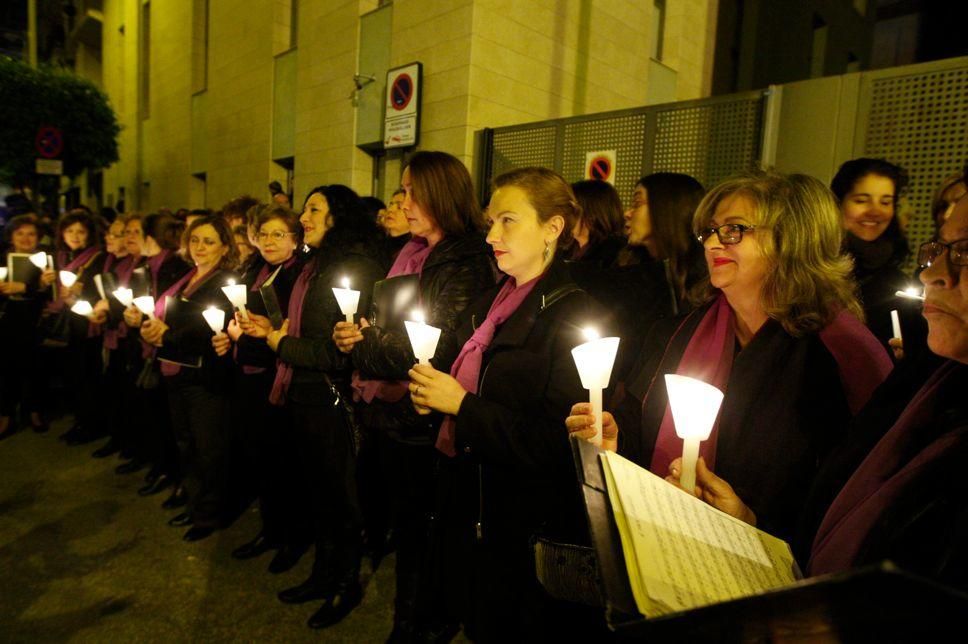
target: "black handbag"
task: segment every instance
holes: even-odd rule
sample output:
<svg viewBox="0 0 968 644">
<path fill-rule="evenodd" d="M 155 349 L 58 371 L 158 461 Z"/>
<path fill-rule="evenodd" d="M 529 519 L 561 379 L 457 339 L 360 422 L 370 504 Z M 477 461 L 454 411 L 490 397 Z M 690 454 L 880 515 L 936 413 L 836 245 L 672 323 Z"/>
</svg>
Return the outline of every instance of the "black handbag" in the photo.
<svg viewBox="0 0 968 644">
<path fill-rule="evenodd" d="M 357 421 L 354 406 L 340 392 L 328 375 L 324 374 L 327 384 L 333 397 L 333 405 L 336 407 L 345 430 L 348 434 L 349 441 L 354 458 L 358 455 L 363 439 L 363 433 Z"/>
</svg>

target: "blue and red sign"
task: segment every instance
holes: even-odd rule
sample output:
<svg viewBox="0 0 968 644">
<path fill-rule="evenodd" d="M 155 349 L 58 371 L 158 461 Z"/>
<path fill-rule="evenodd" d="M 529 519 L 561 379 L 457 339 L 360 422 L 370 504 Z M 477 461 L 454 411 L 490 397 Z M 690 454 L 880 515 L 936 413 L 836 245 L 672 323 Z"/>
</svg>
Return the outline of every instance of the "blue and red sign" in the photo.
<svg viewBox="0 0 968 644">
<path fill-rule="evenodd" d="M 406 109 L 413 97 L 414 93 L 414 83 L 409 74 L 404 73 L 398 76 L 394 81 L 391 87 L 390 94 L 390 101 L 393 108 L 398 111 Z"/>
<path fill-rule="evenodd" d="M 59 157 L 63 151 L 64 143 L 63 135 L 58 128 L 51 126 L 42 126 L 39 129 L 35 138 L 35 147 L 38 153 L 42 158 L 49 159 L 53 159 Z"/>
</svg>

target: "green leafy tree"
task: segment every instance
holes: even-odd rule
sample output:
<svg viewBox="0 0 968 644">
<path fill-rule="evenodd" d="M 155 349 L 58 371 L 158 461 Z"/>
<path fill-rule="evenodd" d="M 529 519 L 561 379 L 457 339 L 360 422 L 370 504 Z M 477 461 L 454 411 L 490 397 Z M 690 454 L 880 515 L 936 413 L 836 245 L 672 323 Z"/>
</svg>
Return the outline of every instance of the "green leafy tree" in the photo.
<svg viewBox="0 0 968 644">
<path fill-rule="evenodd" d="M 0 182 L 29 182 L 33 175 L 36 157 L 35 138 L 40 127 L 53 126 L 61 130 L 64 140 L 64 149 L 60 156 L 63 161 L 64 174 L 72 178 L 87 170 L 98 170 L 119 160 L 117 139 L 120 129 L 116 116 L 105 95 L 92 83 L 64 69 L 53 67 L 33 68 L 22 62 L 0 56 Z"/>
</svg>

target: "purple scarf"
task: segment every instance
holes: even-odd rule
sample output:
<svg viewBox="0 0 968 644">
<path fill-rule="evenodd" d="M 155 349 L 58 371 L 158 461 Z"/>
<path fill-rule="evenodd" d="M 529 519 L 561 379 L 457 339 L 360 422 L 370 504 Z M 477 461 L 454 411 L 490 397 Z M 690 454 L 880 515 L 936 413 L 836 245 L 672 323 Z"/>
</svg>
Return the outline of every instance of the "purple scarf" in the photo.
<svg viewBox="0 0 968 644">
<path fill-rule="evenodd" d="M 152 284 L 152 293 L 158 293 L 158 280 L 160 269 L 166 260 L 175 252 L 169 249 L 164 249 L 161 252 L 147 260 L 147 264 L 151 276 Z"/>
<path fill-rule="evenodd" d="M 289 324 L 288 335 L 296 338 L 300 337 L 301 321 L 305 297 L 309 288 L 309 283 L 314 271 L 315 261 L 311 260 L 306 262 L 292 289 L 288 307 L 288 316 Z M 276 374 L 269 397 L 270 404 L 280 406 L 285 403 L 286 395 L 292 379 L 293 367 L 278 359 Z"/>
<path fill-rule="evenodd" d="M 852 414 L 856 414 L 891 370 L 892 363 L 880 344 L 858 320 L 846 311 L 841 311 L 833 321 L 817 334 L 836 362 L 846 399 Z M 724 294 L 720 295 L 706 313 L 690 339 L 676 370 L 677 374 L 699 379 L 718 388 L 728 395 L 726 390 L 733 362 L 735 345 L 734 316 Z M 682 441 L 676 433 L 670 407 L 667 402 L 649 468 L 654 474 L 664 477 L 668 472 L 669 464 L 682 453 Z M 715 467 L 716 448 L 719 424 L 718 417 L 708 440 L 701 442 L 700 453 L 711 470 Z"/>
<path fill-rule="evenodd" d="M 87 266 L 101 250 L 96 246 L 91 246 L 77 254 L 75 258 L 69 262 L 67 259 L 68 255 L 67 251 L 60 250 L 56 252 L 55 261 L 55 267 L 60 267 L 59 270 L 66 270 L 77 274 L 79 281 L 83 274 L 83 271 Z M 59 298 L 47 305 L 47 311 L 59 311 L 63 309 L 65 305 L 64 299 Z M 59 276 L 55 282 L 55 293 L 57 292 L 56 287 L 60 283 Z"/>
<path fill-rule="evenodd" d="M 284 269 L 289 267 L 296 261 L 296 257 L 294 256 L 285 262 L 279 265 L 272 265 L 265 263 L 261 268 L 249 290 L 253 293 L 257 293 L 272 272 L 280 268 Z M 242 365 L 241 369 L 244 374 L 251 375 L 265 372 L 267 368 L 248 365 Z M 238 344 L 233 345 L 233 359 L 238 363 Z"/>
<path fill-rule="evenodd" d="M 354 371 L 351 378 L 354 400 L 362 400 L 368 404 L 377 399 L 392 403 L 400 400 L 407 394 L 409 381 L 371 380 L 363 378 L 358 371 Z M 426 239 L 421 237 L 414 237 L 404 245 L 387 275 L 387 279 L 402 275 L 421 274 L 423 267 L 433 248 L 428 243 Z"/>
<path fill-rule="evenodd" d="M 885 510 L 910 486 L 918 485 L 922 468 L 940 456 L 955 443 L 963 439 L 963 432 L 953 432 L 943 435 L 913 455 L 917 431 L 932 421 L 936 412 L 938 391 L 949 377 L 962 366 L 950 360 L 940 367 L 927 381 L 910 402 L 891 429 L 881 438 L 847 482 L 829 508 L 814 539 L 811 557 L 808 567 L 810 576 L 846 570 L 853 565 L 862 545 Z"/>
<path fill-rule="evenodd" d="M 465 343 L 451 367 L 450 374 L 471 394 L 477 393 L 484 354 L 493 340 L 498 328 L 515 312 L 537 283 L 541 276 L 518 287 L 513 277 L 508 279 L 497 294 L 490 307 L 485 319 L 475 330 L 473 334 Z M 437 449 L 449 457 L 455 457 L 455 416 L 447 415 L 441 425 L 436 443 Z"/>
<path fill-rule="evenodd" d="M 115 273 L 118 278 L 118 283 L 119 287 L 127 287 L 134 269 L 141 257 L 129 255 L 118 261 Z M 127 332 L 128 328 L 126 324 L 122 323 L 113 329 L 105 329 L 103 335 L 103 346 L 109 350 L 116 350 L 119 345 L 119 339 L 127 337 Z M 107 272 L 110 265 L 106 262 L 105 268 L 103 272 Z M 106 293 L 107 298 L 113 297 L 111 293 Z M 113 255 L 108 257 L 108 261 L 112 261 Z"/>
</svg>

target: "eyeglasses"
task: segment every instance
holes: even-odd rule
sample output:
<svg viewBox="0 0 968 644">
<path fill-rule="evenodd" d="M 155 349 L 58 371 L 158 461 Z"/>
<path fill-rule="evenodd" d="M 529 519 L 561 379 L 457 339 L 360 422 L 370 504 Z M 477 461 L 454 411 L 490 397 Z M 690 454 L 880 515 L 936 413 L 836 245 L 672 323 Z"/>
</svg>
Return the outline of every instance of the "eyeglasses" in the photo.
<svg viewBox="0 0 968 644">
<path fill-rule="evenodd" d="M 709 227 L 700 230 L 697 239 L 702 245 L 715 233 L 720 243 L 724 245 L 733 245 L 741 242 L 745 232 L 751 232 L 756 230 L 757 226 L 733 223 L 715 227 Z"/>
<path fill-rule="evenodd" d="M 924 243 L 919 247 L 918 258 L 918 263 L 921 268 L 926 268 L 932 265 L 937 258 L 946 250 L 948 251 L 948 261 L 951 265 L 960 266 L 968 266 L 968 239 L 961 239 L 949 243 L 945 243 L 938 241 L 932 241 Z"/>
<path fill-rule="evenodd" d="M 276 230 L 268 233 L 264 232 L 260 232 L 255 236 L 259 242 L 265 242 L 271 239 L 273 241 L 278 242 L 282 241 L 285 237 L 296 234 L 291 232 L 285 232 Z"/>
</svg>

